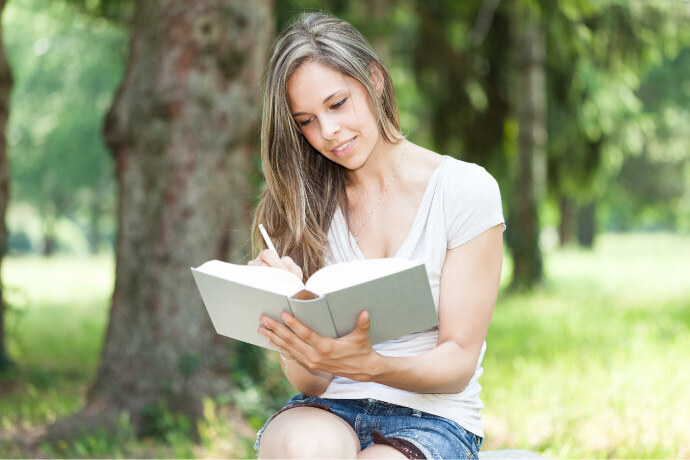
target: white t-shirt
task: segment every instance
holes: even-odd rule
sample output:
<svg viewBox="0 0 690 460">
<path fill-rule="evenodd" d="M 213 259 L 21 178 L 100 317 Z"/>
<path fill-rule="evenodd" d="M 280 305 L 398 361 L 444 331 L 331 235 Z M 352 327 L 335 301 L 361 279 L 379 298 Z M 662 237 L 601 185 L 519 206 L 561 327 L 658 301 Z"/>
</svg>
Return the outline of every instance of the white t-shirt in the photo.
<svg viewBox="0 0 690 460">
<path fill-rule="evenodd" d="M 492 227 L 504 223 L 499 188 L 494 178 L 481 167 L 446 156 L 430 178 L 408 235 L 395 256 L 425 263 L 435 304 L 438 312 L 440 277 L 447 250 L 459 246 Z M 473 378 L 462 392 L 455 394 L 423 394 L 406 391 L 371 382 L 360 382 L 336 376 L 321 397 L 333 399 L 375 399 L 416 409 L 453 420 L 467 430 L 479 436 L 484 436 L 480 410 L 484 407 L 479 397 L 481 389 L 478 379 L 484 370 L 481 366 L 486 346 L 484 341 Z M 331 254 L 326 259 L 327 264 L 366 259 L 349 231 L 343 213 L 338 208 L 328 233 Z M 373 346 L 375 350 L 382 355 L 398 357 L 416 355 L 432 349 L 437 345 L 438 327 L 430 330 L 409 335 Z"/>
</svg>

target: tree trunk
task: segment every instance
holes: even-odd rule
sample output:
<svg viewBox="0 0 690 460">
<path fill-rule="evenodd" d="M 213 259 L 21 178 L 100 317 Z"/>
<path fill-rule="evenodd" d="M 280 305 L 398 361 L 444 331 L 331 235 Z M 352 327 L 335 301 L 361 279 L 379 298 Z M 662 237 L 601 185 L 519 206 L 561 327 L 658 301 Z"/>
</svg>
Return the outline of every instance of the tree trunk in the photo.
<svg viewBox="0 0 690 460">
<path fill-rule="evenodd" d="M 9 199 L 9 165 L 7 152 L 6 129 L 9 113 L 10 91 L 12 84 L 12 78 L 8 61 L 7 61 L 2 40 L 2 21 L 0 20 L 0 273 L 2 273 L 2 263 L 8 247 L 8 235 L 5 218 Z M 4 302 L 2 281 L 0 278 L 0 372 L 10 365 L 9 355 L 6 349 L 6 341 L 4 324 L 6 307 Z M 0 19 L 6 3 L 6 0 L 0 0 Z"/>
<path fill-rule="evenodd" d="M 586 248 L 592 248 L 594 244 L 594 240 L 596 233 L 596 220 L 595 216 L 596 202 L 593 200 L 588 203 L 579 207 L 577 218 L 577 237 L 579 245 Z"/>
<path fill-rule="evenodd" d="M 391 48 L 391 22 L 390 17 L 393 6 L 390 0 L 378 0 L 367 2 L 354 2 L 349 5 L 352 10 L 357 20 L 361 32 L 366 36 L 380 60 L 387 66 L 391 65 L 392 52 Z"/>
<path fill-rule="evenodd" d="M 104 125 L 105 139 L 115 159 L 118 191 L 116 258 L 116 280 L 101 362 L 81 419 L 109 423 L 124 410 L 141 435 L 154 434 L 166 411 L 200 417 L 202 397 L 231 390 L 229 367 L 232 344 L 215 333 L 194 283 L 190 268 L 210 259 L 245 261 L 249 253 L 248 231 L 251 211 L 249 179 L 260 119 L 259 96 L 260 80 L 273 31 L 272 1 L 226 0 L 142 0 L 137 3 L 133 19 L 128 68 Z"/>
<path fill-rule="evenodd" d="M 512 284 L 514 288 L 529 287 L 540 282 L 542 278 L 542 257 L 539 245 L 539 235 L 538 206 L 544 193 L 546 176 L 546 95 L 544 66 L 545 54 L 545 41 L 541 16 L 536 4 L 523 1 L 514 3 L 515 8 L 512 27 L 515 58 L 514 112 L 519 125 L 518 144 L 518 155 L 510 222 L 512 228 L 510 241 L 514 263 L 513 280 Z"/>
<path fill-rule="evenodd" d="M 575 238 L 577 203 L 570 197 L 563 195 L 559 201 L 559 243 L 561 247 L 565 247 L 573 242 Z"/>
</svg>

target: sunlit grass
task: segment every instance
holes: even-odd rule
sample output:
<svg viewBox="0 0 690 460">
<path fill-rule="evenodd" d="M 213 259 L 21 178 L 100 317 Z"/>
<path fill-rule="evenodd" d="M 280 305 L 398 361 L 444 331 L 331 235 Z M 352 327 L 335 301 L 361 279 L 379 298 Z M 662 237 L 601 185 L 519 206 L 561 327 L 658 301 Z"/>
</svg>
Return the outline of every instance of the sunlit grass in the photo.
<svg viewBox="0 0 690 460">
<path fill-rule="evenodd" d="M 76 412 L 83 407 L 86 391 L 98 365 L 114 281 L 114 259 L 109 255 L 94 257 L 57 256 L 49 258 L 36 256 L 5 258 L 2 277 L 9 309 L 6 317 L 9 353 L 17 366 L 0 378 L 0 431 L 15 433 L 38 426 L 52 424 L 58 419 Z M 172 414 L 162 413 L 163 423 L 172 427 L 163 439 L 136 439 L 124 413 L 117 433 L 95 432 L 70 442 L 60 441 L 54 445 L 42 444 L 37 452 L 24 452 L 14 443 L 0 442 L 0 458 L 32 457 L 39 456 L 66 458 L 94 458 L 111 457 L 128 458 L 254 457 L 253 442 L 255 430 L 240 419 L 247 414 L 256 419 L 257 406 L 263 399 L 254 396 L 257 390 L 246 389 L 231 395 L 222 395 L 216 400 L 204 400 L 204 418 L 198 423 L 200 443 L 192 442 L 188 429 L 182 429 Z M 233 403 L 247 412 L 243 415 L 232 407 Z M 272 367 L 280 368 L 276 362 Z"/>
<path fill-rule="evenodd" d="M 690 368 L 687 364 L 690 337 L 690 236 L 646 234 L 642 235 L 603 235 L 594 250 L 569 249 L 553 251 L 546 256 L 547 279 L 544 287 L 530 293 L 501 293 L 487 340 L 488 345 L 482 378 L 486 437 L 484 449 L 515 448 L 535 450 L 548 457 L 629 458 L 689 457 L 690 445 L 686 434 L 690 421 Z M 104 255 L 96 258 L 8 258 L 3 265 L 3 278 L 12 308 L 8 315 L 11 354 L 18 364 L 17 370 L 0 380 L 0 430 L 15 430 L 45 424 L 78 410 L 83 404 L 85 391 L 98 363 L 113 282 L 113 259 Z M 205 417 L 199 424 L 201 439 L 197 444 L 175 429 L 163 440 L 135 440 L 123 418 L 121 434 L 102 433 L 30 453 L 0 443 L 0 457 L 36 456 L 61 457 L 214 457 L 252 456 L 253 431 L 263 420 L 261 388 L 246 388 L 220 400 L 205 402 Z M 239 414 L 226 403 L 236 403 L 252 426 L 240 432 Z"/>
<path fill-rule="evenodd" d="M 690 403 L 688 353 L 690 349 L 690 238 L 679 235 L 607 235 L 601 238 L 594 252 L 577 249 L 557 250 L 548 256 L 548 279 L 545 288 L 529 294 L 503 295 L 499 300 L 490 330 L 482 380 L 487 436 L 485 448 L 522 448 L 536 450 L 553 457 L 682 457 L 690 455 L 687 428 L 690 424 Z"/>
<path fill-rule="evenodd" d="M 0 384 L 3 396 L 0 400 L 0 428 L 8 429 L 16 424 L 27 427 L 43 423 L 52 423 L 58 417 L 67 415 L 79 409 L 85 384 L 90 378 L 99 359 L 102 337 L 107 318 L 107 305 L 113 282 L 113 258 L 108 256 L 78 258 L 61 256 L 48 259 L 33 256 L 22 258 L 7 258 L 3 265 L 3 282 L 9 310 L 6 314 L 8 349 L 17 366 Z"/>
</svg>

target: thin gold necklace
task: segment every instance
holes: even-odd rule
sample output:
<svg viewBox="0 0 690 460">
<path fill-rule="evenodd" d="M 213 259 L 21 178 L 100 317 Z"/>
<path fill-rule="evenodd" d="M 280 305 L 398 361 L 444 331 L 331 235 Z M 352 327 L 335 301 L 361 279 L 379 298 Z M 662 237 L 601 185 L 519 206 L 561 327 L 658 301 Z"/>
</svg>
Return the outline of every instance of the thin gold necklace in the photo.
<svg viewBox="0 0 690 460">
<path fill-rule="evenodd" d="M 379 198 L 363 222 L 357 229 L 350 215 L 349 217 L 350 223 L 356 243 L 358 243 L 359 234 L 364 229 L 386 195 L 390 187 L 395 181 L 398 178 L 401 167 L 406 154 L 408 141 L 405 139 L 404 149 L 398 164 L 392 176 L 389 180 Z"/>
</svg>

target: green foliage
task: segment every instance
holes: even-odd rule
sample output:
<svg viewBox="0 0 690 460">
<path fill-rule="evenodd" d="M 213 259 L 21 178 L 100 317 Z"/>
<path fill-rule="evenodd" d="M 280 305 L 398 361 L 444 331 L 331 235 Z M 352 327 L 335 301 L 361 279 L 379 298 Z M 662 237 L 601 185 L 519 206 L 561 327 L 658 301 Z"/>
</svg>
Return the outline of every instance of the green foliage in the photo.
<svg viewBox="0 0 690 460">
<path fill-rule="evenodd" d="M 690 41 L 687 5 L 681 2 L 567 0 L 560 2 L 530 1 L 544 17 L 547 51 L 549 169 L 550 187 L 554 203 L 563 195 L 585 204 L 595 198 L 603 201 L 599 217 L 605 228 L 690 228 L 690 193 L 687 178 L 688 86 L 687 51 Z M 46 239 L 59 239 L 60 215 L 85 236 L 95 251 L 113 231 L 115 198 L 113 166 L 102 140 L 99 127 L 123 72 L 127 37 L 123 25 L 131 13 L 133 2 L 106 0 L 31 0 L 9 3 L 4 14 L 5 42 L 16 83 L 13 91 L 9 135 L 13 203 L 30 202 L 42 219 L 40 231 Z M 413 140 L 438 151 L 481 164 L 497 177 L 507 197 L 515 148 L 509 103 L 514 91 L 509 78 L 516 62 L 508 53 L 510 2 L 465 1 L 349 2 L 340 0 L 276 1 L 276 29 L 282 28 L 296 13 L 306 10 L 328 10 L 354 24 L 373 44 L 388 65 L 395 82 L 403 130 Z M 633 157 L 650 159 L 649 182 L 655 184 L 642 202 L 626 183 L 639 165 L 622 166 Z M 668 169 L 675 173 L 667 179 L 681 184 L 671 200 L 661 185 Z M 34 250 L 41 246 L 29 230 L 14 223 L 13 234 L 30 236 Z M 28 249 L 25 241 L 14 240 L 16 245 Z"/>
<path fill-rule="evenodd" d="M 191 376 L 198 368 L 201 363 L 199 355 L 193 354 L 184 354 L 181 358 L 178 364 L 178 368 L 180 372 L 183 376 Z"/>
<path fill-rule="evenodd" d="M 104 18 L 110 21 L 122 23 L 126 23 L 131 17 L 133 13 L 135 0 L 63 0 L 75 6 L 82 11 L 91 16 L 97 18 Z"/>
<path fill-rule="evenodd" d="M 690 187 L 682 173 L 688 158 L 686 152 L 677 154 L 673 160 L 657 157 L 655 165 L 640 169 L 639 162 L 656 145 L 681 145 L 688 131 L 687 115 L 676 116 L 678 130 L 670 134 L 665 130 L 662 110 L 647 103 L 650 95 L 664 102 L 673 114 L 687 113 L 687 96 L 679 97 L 686 89 L 687 72 L 673 65 L 690 45 L 690 35 L 682 25 L 689 19 L 690 12 L 678 3 L 629 2 L 611 1 L 598 2 L 580 1 L 547 2 L 544 9 L 547 29 L 547 79 L 549 91 L 549 181 L 552 198 L 557 201 L 564 196 L 584 204 L 602 198 L 604 211 L 599 215 L 605 228 L 637 228 L 652 215 L 655 226 L 673 229 L 683 228 L 674 216 L 682 215 L 675 203 Z M 639 182 L 633 187 L 626 184 L 631 172 L 643 170 L 649 185 L 642 194 Z M 678 186 L 671 201 L 667 200 L 669 191 L 657 185 L 669 179 L 665 171 L 681 171 L 673 176 Z M 658 69 L 665 69 L 666 86 L 656 84 Z"/>
<path fill-rule="evenodd" d="M 16 82 L 12 93 L 8 140 L 13 200 L 31 203 L 42 215 L 46 238 L 53 238 L 56 219 L 60 216 L 68 217 L 80 226 L 97 251 L 104 224 L 111 223 L 114 206 L 114 188 L 113 165 L 100 136 L 101 121 L 109 106 L 115 89 L 122 75 L 125 50 L 125 35 L 123 30 L 102 19 L 90 18 L 64 2 L 54 2 L 47 0 L 31 0 L 22 2 L 10 2 L 5 11 L 3 19 L 4 36 L 8 57 Z"/>
<path fill-rule="evenodd" d="M 50 457 L 57 458 L 92 458 L 113 457 L 122 458 L 127 456 L 126 446 L 130 444 L 134 441 L 134 434 L 127 414 L 122 414 L 118 420 L 116 426 L 113 430 L 106 430 L 102 428 L 94 430 L 88 434 L 83 435 L 68 443 L 64 440 L 58 440 L 54 445 L 46 442 L 41 443 L 41 451 Z"/>
<path fill-rule="evenodd" d="M 31 240 L 25 231 L 21 230 L 16 231 L 10 232 L 8 240 L 8 253 L 15 254 L 24 254 L 32 252 L 33 248 L 32 245 Z"/>
<path fill-rule="evenodd" d="M 167 401 L 160 401 L 155 404 L 150 404 L 142 407 L 139 415 L 142 417 L 141 427 L 138 433 L 138 437 L 148 438 L 152 438 L 160 440 L 169 440 L 171 435 L 191 438 L 192 434 L 192 427 L 189 421 L 186 417 L 171 410 Z"/>
<path fill-rule="evenodd" d="M 245 416 L 250 426 L 258 430 L 265 422 L 269 415 L 279 409 L 296 391 L 283 376 L 277 353 L 236 341 L 234 353 L 231 359 L 232 377 L 237 386 L 238 390 L 229 395 L 221 396 L 218 401 L 235 405 Z"/>
<path fill-rule="evenodd" d="M 637 94 L 642 105 L 644 115 L 639 122 L 642 133 L 642 151 L 625 158 L 614 182 L 607 187 L 606 196 L 607 214 L 609 228 L 624 230 L 632 228 L 656 229 L 660 228 L 690 231 L 690 156 L 686 150 L 690 140 L 690 40 L 673 59 L 665 59 L 643 74 Z"/>
<path fill-rule="evenodd" d="M 415 35 L 407 52 L 411 58 L 410 64 L 421 95 L 422 126 L 432 132 L 430 147 L 440 152 L 481 164 L 505 184 L 509 176 L 507 158 L 503 150 L 505 122 L 509 114 L 508 70 L 510 65 L 509 47 L 504 45 L 509 41 L 508 28 L 509 13 L 495 3 L 475 0 L 462 2 L 444 0 L 434 2 L 416 1 L 412 3 L 415 20 Z"/>
</svg>

